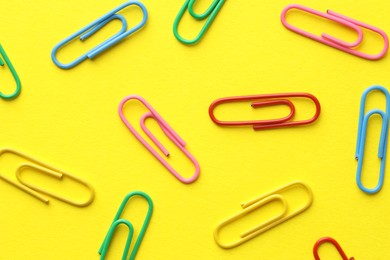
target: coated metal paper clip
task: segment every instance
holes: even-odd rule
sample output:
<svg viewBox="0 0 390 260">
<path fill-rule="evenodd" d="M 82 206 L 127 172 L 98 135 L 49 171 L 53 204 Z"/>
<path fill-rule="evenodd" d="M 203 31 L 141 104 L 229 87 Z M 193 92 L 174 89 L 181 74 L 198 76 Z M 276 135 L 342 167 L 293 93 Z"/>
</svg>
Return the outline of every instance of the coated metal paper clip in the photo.
<svg viewBox="0 0 390 260">
<path fill-rule="evenodd" d="M 267 194 L 248 202 L 241 205 L 243 209 L 240 213 L 238 213 L 226 220 L 219 224 L 214 232 L 214 238 L 217 244 L 221 247 L 227 249 L 233 248 L 242 244 L 272 228 L 280 224 L 301 213 L 310 207 L 312 203 L 313 199 L 313 195 L 311 190 L 306 184 L 297 181 L 289 184 Z M 278 201 L 283 204 L 283 211 L 279 213 L 279 214 L 263 223 L 256 226 L 241 234 L 239 239 L 237 241 L 228 243 L 222 243 L 220 239 L 219 234 L 220 230 L 229 224 L 238 220 L 251 213 L 256 210 L 262 206 L 272 202 L 276 202 Z M 293 211 L 289 210 L 288 204 L 284 196 L 280 194 L 289 189 L 300 187 L 307 191 L 308 199 L 306 204 L 302 207 Z"/>
<path fill-rule="evenodd" d="M 385 32 L 377 28 L 329 10 L 328 9 L 326 14 L 307 7 L 300 5 L 296 4 L 292 4 L 287 6 L 281 13 L 281 21 L 284 26 L 288 29 L 294 32 L 321 43 L 359 57 L 370 60 L 376 60 L 380 59 L 385 56 L 389 46 L 389 41 L 387 36 Z M 357 32 L 359 38 L 354 42 L 350 43 L 340 39 L 334 37 L 328 34 L 323 33 L 319 36 L 305 31 L 290 24 L 286 20 L 286 13 L 292 9 L 296 9 L 336 22 Z M 354 49 L 354 48 L 359 46 L 363 40 L 363 32 L 362 28 L 372 31 L 382 36 L 384 41 L 384 47 L 380 53 L 372 55 L 372 54 L 363 53 Z"/>
<path fill-rule="evenodd" d="M 318 249 L 320 246 L 321 245 L 325 243 L 330 243 L 334 245 L 341 256 L 343 260 L 354 260 L 354 257 L 348 258 L 343 250 L 336 240 L 330 237 L 326 237 L 319 239 L 315 244 L 313 248 L 313 252 L 315 259 L 316 260 L 320 260 L 319 254 L 318 253 Z"/>
<path fill-rule="evenodd" d="M 388 90 L 381 86 L 372 86 L 365 90 L 361 98 L 359 117 L 358 130 L 356 150 L 355 159 L 358 160 L 356 179 L 358 185 L 361 190 L 367 193 L 372 194 L 379 192 L 383 185 L 385 171 L 386 159 L 387 148 L 388 134 L 388 129 L 390 110 L 390 96 Z M 378 152 L 378 156 L 381 160 L 380 169 L 379 179 L 376 187 L 372 188 L 368 188 L 364 186 L 361 179 L 365 145 L 366 139 L 366 135 L 368 122 L 370 117 L 375 114 L 381 116 L 382 120 L 382 125 Z M 370 92 L 375 90 L 380 91 L 385 95 L 386 101 L 386 113 L 378 109 L 374 109 L 365 114 L 365 105 L 367 96 Z"/>
<path fill-rule="evenodd" d="M 117 213 L 114 218 L 114 219 L 104 240 L 98 252 L 101 256 L 100 259 L 104 260 L 106 255 L 113 236 L 117 227 L 121 224 L 127 226 L 129 230 L 129 234 L 127 239 L 126 244 L 122 258 L 124 260 L 125 260 L 129 252 L 130 247 L 134 231 L 132 224 L 126 219 L 120 218 L 121 215 L 128 202 L 132 197 L 137 196 L 143 197 L 147 201 L 148 205 L 148 210 L 143 224 L 130 255 L 129 260 L 134 260 L 138 251 L 146 231 L 148 227 L 153 210 L 153 203 L 150 197 L 145 193 L 141 191 L 134 191 L 128 194 L 127 194 L 120 206 Z"/>
<path fill-rule="evenodd" d="M 210 105 L 209 110 L 209 115 L 213 122 L 219 125 L 224 126 L 244 126 L 249 125 L 253 126 L 254 131 L 255 130 L 285 127 L 303 125 L 312 123 L 317 120 L 320 114 L 321 107 L 319 102 L 317 98 L 311 94 L 307 93 L 298 93 L 290 93 L 268 94 L 258 95 L 242 96 L 222 98 L 216 100 Z M 214 114 L 214 109 L 219 105 L 224 103 L 239 102 L 245 102 L 247 101 L 253 101 L 251 105 L 253 108 L 257 108 L 261 107 L 279 105 L 287 105 L 290 109 L 290 114 L 282 118 L 263 120 L 241 121 L 223 121 L 216 118 Z M 305 120 L 295 121 L 291 121 L 295 114 L 295 105 L 287 98 L 306 98 L 311 99 L 314 103 L 316 108 L 316 112 L 312 118 Z"/>
<path fill-rule="evenodd" d="M 5 94 L 1 92 L 0 93 L 0 98 L 7 99 L 11 99 L 15 98 L 20 94 L 21 88 L 21 83 L 17 73 L 16 72 L 14 68 L 5 51 L 1 45 L 0 46 L 0 53 L 3 58 L 2 60 L 0 57 L 0 66 L 4 66 L 5 65 L 8 67 L 12 74 L 16 83 L 16 88 L 13 94 Z"/>
<path fill-rule="evenodd" d="M 52 51 L 51 56 L 54 63 L 59 67 L 63 69 L 68 69 L 72 68 L 88 58 L 92 59 L 101 53 L 108 49 L 122 40 L 140 29 L 145 25 L 148 15 L 146 8 L 141 2 L 137 1 L 128 1 L 103 16 L 65 39 L 55 46 Z M 119 19 L 122 23 L 122 27 L 120 31 L 102 43 L 95 47 L 91 50 L 79 57 L 74 61 L 67 64 L 61 63 L 56 57 L 57 51 L 76 38 L 80 36 L 80 40 L 83 41 L 91 36 L 107 24 L 114 19 Z M 142 21 L 131 29 L 127 30 L 127 22 L 124 16 L 116 13 L 118 12 L 126 7 L 133 5 L 139 6 L 143 13 L 143 17 Z"/>
<path fill-rule="evenodd" d="M 196 1 L 197 0 L 186 0 L 184 4 L 178 14 L 174 22 L 173 27 L 173 31 L 176 38 L 181 42 L 185 44 L 194 44 L 200 41 L 200 40 L 208 29 L 226 0 L 214 0 L 207 10 L 203 14 L 198 14 L 194 11 L 193 7 Z M 178 29 L 178 25 L 187 9 L 190 15 L 194 18 L 198 20 L 203 20 L 207 18 L 205 24 L 197 36 L 193 39 L 189 40 L 185 39 L 179 34 Z"/>
<path fill-rule="evenodd" d="M 16 177 L 20 184 L 11 180 L 4 176 L 0 175 L 0 179 L 2 179 L 8 183 L 38 199 L 45 203 L 49 204 L 49 200 L 45 197 L 38 193 L 41 193 L 71 205 L 78 207 L 83 207 L 87 206 L 93 202 L 94 198 L 94 190 L 92 186 L 86 182 L 76 177 L 66 173 L 26 155 L 18 151 L 10 149 L 2 149 L 0 152 L 0 156 L 7 153 L 12 154 L 28 161 L 32 163 L 24 163 L 19 166 L 16 171 Z M 22 179 L 21 175 L 24 170 L 32 170 L 61 180 L 64 177 L 73 180 L 78 183 L 84 186 L 89 190 L 90 194 L 88 200 L 81 202 L 75 201 L 52 193 L 39 187 L 29 183 Z"/>
<path fill-rule="evenodd" d="M 186 143 L 180 137 L 166 122 L 158 113 L 145 99 L 140 96 L 136 95 L 130 95 L 122 100 L 119 105 L 118 112 L 120 117 L 123 122 L 136 138 L 168 169 L 177 179 L 183 183 L 188 184 L 194 182 L 198 178 L 200 170 L 199 164 L 192 154 L 191 155 L 185 147 Z M 195 172 L 192 177 L 186 178 L 182 176 L 149 144 L 136 130 L 128 121 L 125 116 L 123 112 L 123 107 L 130 99 L 134 99 L 140 101 L 149 111 L 142 116 L 140 120 L 140 126 L 144 132 L 164 154 L 167 158 L 169 156 L 169 152 L 167 150 L 155 137 L 145 125 L 146 119 L 151 118 L 157 121 L 157 122 L 166 136 L 188 157 L 195 167 Z"/>
</svg>

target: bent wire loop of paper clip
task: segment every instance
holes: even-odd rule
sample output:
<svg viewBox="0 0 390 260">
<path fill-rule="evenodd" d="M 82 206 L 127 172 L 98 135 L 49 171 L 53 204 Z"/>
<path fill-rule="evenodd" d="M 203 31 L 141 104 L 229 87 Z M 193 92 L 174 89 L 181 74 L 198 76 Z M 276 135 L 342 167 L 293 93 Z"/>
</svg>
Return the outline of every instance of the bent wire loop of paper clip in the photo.
<svg viewBox="0 0 390 260">
<path fill-rule="evenodd" d="M 209 115 L 213 122 L 219 125 L 224 126 L 244 126 L 249 125 L 253 126 L 253 129 L 256 130 L 303 125 L 312 123 L 317 120 L 320 114 L 321 109 L 320 104 L 317 98 L 311 94 L 305 93 L 293 92 L 295 93 L 288 93 L 268 94 L 258 95 L 242 96 L 222 98 L 216 100 L 210 105 L 209 110 Z M 251 105 L 254 108 L 258 108 L 268 106 L 283 105 L 287 105 L 290 109 L 290 114 L 282 118 L 263 120 L 241 121 L 223 121 L 216 118 L 214 114 L 214 110 L 217 106 L 225 103 L 238 102 L 245 102 L 247 101 L 253 101 Z M 306 98 L 311 99 L 314 103 L 316 108 L 316 112 L 312 118 L 305 120 L 295 121 L 291 121 L 295 114 L 295 105 L 287 98 Z"/>
<path fill-rule="evenodd" d="M 200 41 L 200 40 L 208 29 L 226 0 L 214 0 L 205 12 L 201 14 L 197 14 L 194 10 L 194 5 L 197 0 L 186 0 L 184 4 L 180 10 L 174 22 L 173 27 L 173 31 L 176 38 L 181 42 L 185 44 L 194 44 Z M 198 20 L 202 20 L 207 19 L 203 27 L 199 33 L 195 38 L 189 40 L 184 38 L 179 34 L 178 30 L 178 26 L 183 16 L 187 9 L 190 15 L 194 18 Z"/>
<path fill-rule="evenodd" d="M 355 158 L 358 162 L 356 178 L 356 182 L 361 190 L 367 193 L 372 194 L 376 193 L 380 191 L 383 185 L 385 170 L 386 163 L 386 159 L 388 136 L 388 128 L 390 112 L 390 95 L 387 89 L 381 86 L 372 86 L 365 90 L 362 95 L 361 100 L 359 115 L 358 131 L 356 149 Z M 382 118 L 382 125 L 379 144 L 378 152 L 378 156 L 381 160 L 379 178 L 376 187 L 372 188 L 368 188 L 364 186 L 361 179 L 366 138 L 367 127 L 370 117 L 376 114 Z M 385 96 L 386 100 L 386 112 L 381 111 L 383 110 L 375 109 L 371 110 L 365 114 L 365 105 L 368 94 L 373 91 L 378 91 L 382 92 Z"/>
<path fill-rule="evenodd" d="M 120 117 L 123 122 L 131 132 L 164 166 L 166 168 L 181 182 L 187 184 L 194 182 L 198 178 L 200 170 L 199 164 L 195 158 L 189 152 L 185 147 L 186 145 L 185 141 L 180 138 L 180 137 L 157 112 L 145 99 L 140 96 L 136 95 L 130 95 L 122 100 L 119 105 L 118 112 Z M 195 167 L 195 172 L 190 178 L 186 178 L 182 176 L 152 147 L 136 130 L 128 121 L 123 113 L 123 109 L 125 105 L 128 101 L 133 99 L 140 101 L 149 111 L 142 116 L 140 120 L 140 126 L 144 132 L 164 154 L 164 155 L 168 157 L 169 153 L 165 147 L 159 142 L 146 126 L 145 123 L 146 119 L 151 118 L 157 121 L 157 122 L 166 136 L 180 149 L 193 164 Z"/>
<path fill-rule="evenodd" d="M 130 35 L 142 28 L 145 24 L 148 17 L 148 13 L 146 8 L 141 2 L 137 1 L 128 1 L 103 16 L 65 39 L 56 45 L 52 50 L 51 57 L 54 63 L 59 67 L 63 69 L 69 69 L 74 67 L 80 63 L 88 58 L 92 59 L 98 55 L 111 47 Z M 75 38 L 80 36 L 80 40 L 83 41 L 91 36 L 115 18 L 122 22 L 122 27 L 120 31 L 105 41 L 86 53 L 82 55 L 73 61 L 67 64 L 61 63 L 56 57 L 57 51 L 62 48 L 67 44 L 74 40 Z M 131 29 L 127 30 L 127 22 L 124 16 L 116 13 L 118 12 L 126 7 L 133 5 L 139 6 L 143 13 L 143 17 L 142 21 Z"/>
<path fill-rule="evenodd" d="M 24 163 L 19 166 L 16 171 L 16 177 L 20 184 L 4 176 L 0 175 L 0 179 L 1 179 L 25 192 L 47 204 L 49 203 L 49 200 L 45 197 L 38 193 L 41 193 L 71 205 L 78 207 L 83 207 L 87 206 L 93 202 L 94 198 L 94 190 L 92 186 L 86 182 L 74 176 L 64 172 L 46 164 L 24 154 L 18 151 L 10 149 L 2 149 L 0 152 L 0 156 L 8 153 L 24 159 L 32 163 Z M 65 177 L 83 185 L 89 190 L 90 194 L 88 200 L 81 202 L 75 201 L 52 193 L 39 187 L 29 183 L 22 179 L 21 175 L 24 170 L 32 170 L 37 172 L 42 173 L 54 178 L 61 179 Z"/>
<path fill-rule="evenodd" d="M 272 228 L 280 224 L 301 213 L 310 207 L 313 201 L 313 195 L 311 189 L 305 184 L 301 182 L 296 181 L 255 199 L 241 205 L 243 210 L 218 225 L 214 232 L 214 238 L 217 244 L 221 247 L 227 249 L 233 248 L 242 244 Z M 238 220 L 251 213 L 256 210 L 262 206 L 275 201 L 280 201 L 283 205 L 283 211 L 274 217 L 261 224 L 260 224 L 241 234 L 239 239 L 237 241 L 228 243 L 221 243 L 219 235 L 220 230 L 229 224 Z M 307 202 L 300 208 L 290 212 L 285 196 L 281 195 L 282 192 L 298 187 L 301 187 L 307 192 L 308 198 Z"/>
<path fill-rule="evenodd" d="M 370 60 L 376 60 L 380 59 L 385 56 L 389 46 L 389 42 L 388 37 L 385 32 L 377 28 L 372 26 L 350 18 L 327 9 L 327 13 L 323 13 L 307 7 L 300 5 L 296 4 L 292 4 L 287 6 L 281 13 L 281 21 L 284 26 L 288 29 L 294 32 L 321 43 L 359 57 Z M 286 20 L 286 15 L 289 10 L 296 9 L 336 22 L 357 32 L 359 38 L 354 42 L 350 43 L 340 39 L 334 37 L 328 34 L 323 33 L 319 36 L 305 31 L 290 24 Z M 384 46 L 382 50 L 377 54 L 369 54 L 361 52 L 353 48 L 360 46 L 363 40 L 363 32 L 362 28 L 370 30 L 382 36 L 384 42 Z"/>
<path fill-rule="evenodd" d="M 127 226 L 129 230 L 129 234 L 127 239 L 125 248 L 123 254 L 122 259 L 125 260 L 129 252 L 130 247 L 134 231 L 132 224 L 126 219 L 120 218 L 122 213 L 128 202 L 132 197 L 137 196 L 143 197 L 147 201 L 148 205 L 148 210 L 143 224 L 130 255 L 128 260 L 134 260 L 138 251 L 144 236 L 149 224 L 153 211 L 153 203 L 149 195 L 141 191 L 134 191 L 126 195 L 118 210 L 103 242 L 98 252 L 101 256 L 100 259 L 104 260 L 106 255 L 113 236 L 117 227 L 121 224 Z"/>
<path fill-rule="evenodd" d="M 14 78 L 16 85 L 16 87 L 15 91 L 11 94 L 5 94 L 0 91 L 0 98 L 7 99 L 13 99 L 17 97 L 20 93 L 21 89 L 21 83 L 19 77 L 14 68 L 11 62 L 2 46 L 0 44 L 0 53 L 3 59 L 0 58 L 0 66 L 2 66 L 6 65 L 11 72 Z"/>
<path fill-rule="evenodd" d="M 313 248 L 313 252 L 315 259 L 316 260 L 320 260 L 318 249 L 322 244 L 326 243 L 330 243 L 334 245 L 339 253 L 343 260 L 354 260 L 354 257 L 348 258 L 343 250 L 339 244 L 336 240 L 330 237 L 323 237 L 316 242 Z"/>
</svg>

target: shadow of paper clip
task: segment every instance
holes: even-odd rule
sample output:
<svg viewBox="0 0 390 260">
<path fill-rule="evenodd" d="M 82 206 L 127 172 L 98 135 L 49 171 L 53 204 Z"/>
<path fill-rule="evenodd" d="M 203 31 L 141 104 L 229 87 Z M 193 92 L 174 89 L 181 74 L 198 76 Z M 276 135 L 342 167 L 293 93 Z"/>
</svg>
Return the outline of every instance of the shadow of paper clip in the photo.
<svg viewBox="0 0 390 260">
<path fill-rule="evenodd" d="M 310 207 L 313 201 L 313 195 L 311 189 L 305 184 L 301 182 L 296 181 L 289 184 L 278 189 L 241 205 L 243 210 L 224 221 L 218 225 L 214 232 L 214 238 L 217 244 L 221 247 L 227 249 L 233 248 L 238 246 L 244 243 L 270 229 L 280 224 L 301 213 Z M 256 210 L 262 206 L 275 201 L 281 202 L 283 206 L 283 211 L 274 217 L 261 224 L 256 226 L 241 234 L 240 235 L 240 239 L 234 242 L 226 243 L 225 244 L 220 241 L 219 232 L 223 228 L 229 224 L 236 221 L 240 219 L 246 215 Z M 304 206 L 296 210 L 289 212 L 287 201 L 285 200 L 284 196 L 279 193 L 295 188 L 299 186 L 305 190 L 308 195 L 308 199 Z"/>
<path fill-rule="evenodd" d="M 30 157 L 22 153 L 15 150 L 9 149 L 2 149 L 0 152 L 0 156 L 6 153 L 12 154 L 27 160 L 35 164 L 24 163 L 19 166 L 16 171 L 16 178 L 20 183 L 14 181 L 4 176 L 0 175 L 0 179 L 1 179 L 25 192 L 47 204 L 49 203 L 49 199 L 39 194 L 41 193 L 76 207 L 83 207 L 87 206 L 93 202 L 94 198 L 94 190 L 92 186 L 86 182 L 76 177 L 69 174 L 63 172 L 55 168 L 37 160 Z M 90 195 L 87 201 L 81 202 L 74 201 L 70 199 L 57 195 L 32 184 L 26 182 L 21 176 L 23 171 L 28 169 L 33 170 L 37 172 L 42 173 L 61 180 L 64 177 L 71 179 L 78 183 L 82 184 L 84 186 L 90 191 Z"/>
</svg>

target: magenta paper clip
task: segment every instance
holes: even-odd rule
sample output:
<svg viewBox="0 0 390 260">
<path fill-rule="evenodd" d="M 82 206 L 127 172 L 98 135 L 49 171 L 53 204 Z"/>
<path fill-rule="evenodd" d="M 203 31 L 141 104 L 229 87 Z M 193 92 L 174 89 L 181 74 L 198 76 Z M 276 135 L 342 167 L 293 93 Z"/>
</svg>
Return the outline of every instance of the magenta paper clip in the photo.
<svg viewBox="0 0 390 260">
<path fill-rule="evenodd" d="M 287 6 L 281 13 L 281 21 L 284 26 L 288 29 L 294 32 L 316 41 L 348 53 L 365 59 L 372 60 L 376 60 L 380 59 L 385 56 L 389 46 L 389 41 L 387 36 L 385 32 L 377 28 L 329 10 L 328 9 L 326 14 L 307 7 L 300 5 L 296 4 L 292 4 Z M 292 9 L 296 9 L 336 22 L 357 32 L 358 38 L 355 42 L 349 43 L 334 37 L 325 33 L 323 33 L 319 36 L 305 31 L 290 24 L 286 20 L 286 13 Z M 382 36 L 384 43 L 384 47 L 380 53 L 376 54 L 369 54 L 353 49 L 362 43 L 363 39 L 363 32 L 362 28 L 370 30 Z"/>
<path fill-rule="evenodd" d="M 123 99 L 120 103 L 118 110 L 119 115 L 122 121 L 137 139 L 159 160 L 175 177 L 183 183 L 188 184 L 194 182 L 198 178 L 200 170 L 199 164 L 195 158 L 188 151 L 185 147 L 186 143 L 180 137 L 166 122 L 158 113 L 145 99 L 140 96 L 136 95 L 130 95 Z M 135 99 L 141 102 L 145 107 L 149 109 L 149 112 L 147 112 L 141 117 L 140 121 L 140 125 L 145 134 L 148 136 L 167 158 L 169 156 L 169 152 L 167 150 L 146 127 L 145 122 L 147 118 L 152 118 L 157 121 L 157 122 L 166 136 L 186 155 L 195 166 L 195 172 L 191 178 L 185 178 L 178 173 L 151 145 L 142 137 L 128 121 L 124 115 L 123 110 L 124 105 L 131 99 Z"/>
</svg>

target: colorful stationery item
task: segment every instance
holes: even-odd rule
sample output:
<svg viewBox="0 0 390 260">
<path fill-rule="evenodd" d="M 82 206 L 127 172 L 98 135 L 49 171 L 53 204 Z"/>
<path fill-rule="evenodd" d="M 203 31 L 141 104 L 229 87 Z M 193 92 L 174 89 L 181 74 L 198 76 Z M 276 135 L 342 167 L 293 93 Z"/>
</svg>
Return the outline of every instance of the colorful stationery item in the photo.
<svg viewBox="0 0 390 260">
<path fill-rule="evenodd" d="M 251 125 L 255 131 L 256 130 L 285 127 L 304 125 L 312 123 L 318 119 L 321 109 L 320 104 L 317 98 L 311 94 L 307 93 L 294 92 L 290 93 L 266 94 L 259 95 L 241 96 L 221 98 L 214 101 L 209 108 L 209 115 L 213 122 L 222 126 L 244 126 Z M 280 118 L 264 120 L 238 121 L 225 121 L 217 119 L 214 114 L 214 110 L 217 106 L 225 103 L 240 102 L 247 102 L 252 101 L 251 107 L 258 108 L 269 106 L 282 105 L 286 105 L 290 108 L 290 112 L 287 116 Z M 289 99 L 291 98 L 306 98 L 310 99 L 315 103 L 316 111 L 312 118 L 304 120 L 294 121 L 292 120 L 295 114 L 295 106 Z"/>
<path fill-rule="evenodd" d="M 301 5 L 295 4 L 291 4 L 284 9 L 281 14 L 281 21 L 284 26 L 288 29 L 303 36 L 332 47 L 348 53 L 365 59 L 372 60 L 376 60 L 380 59 L 385 56 L 389 46 L 389 42 L 388 37 L 385 32 L 380 29 L 345 16 L 337 13 L 327 9 L 327 13 L 323 13 L 307 7 Z M 294 9 L 299 10 L 305 12 L 333 21 L 353 30 L 357 32 L 358 38 L 355 42 L 350 43 L 340 39 L 334 37 L 326 33 L 322 33 L 321 36 L 316 35 L 303 30 L 290 24 L 286 20 L 286 16 L 289 11 Z M 362 44 L 364 36 L 362 28 L 365 29 L 370 30 L 378 34 L 383 38 L 384 42 L 384 46 L 382 50 L 377 54 L 370 54 L 361 52 L 355 49 L 357 47 Z"/>
<path fill-rule="evenodd" d="M 46 164 L 35 159 L 25 154 L 15 150 L 9 149 L 0 149 L 0 156 L 8 153 L 28 161 L 28 163 L 23 163 L 17 168 L 16 173 L 16 177 L 19 183 L 16 182 L 4 176 L 0 175 L 0 179 L 1 179 L 25 192 L 47 204 L 50 203 L 48 199 L 40 194 L 44 194 L 58 200 L 77 207 L 85 207 L 92 203 L 94 199 L 94 190 L 92 186 L 86 182 L 74 176 L 64 172 Z M 50 192 L 42 188 L 29 183 L 22 178 L 22 173 L 27 170 L 34 171 L 38 173 L 44 174 L 57 179 L 62 180 L 63 178 L 67 178 L 76 182 L 84 186 L 88 189 L 90 193 L 89 197 L 86 201 L 82 202 L 75 201 L 58 195 Z"/>
<path fill-rule="evenodd" d="M 127 194 L 120 206 L 109 229 L 105 238 L 98 252 L 101 256 L 100 259 L 104 260 L 106 255 L 113 236 L 117 227 L 121 224 L 127 226 L 129 230 L 129 234 L 126 243 L 122 258 L 124 260 L 128 257 L 129 251 L 134 231 L 133 225 L 126 219 L 121 218 L 121 215 L 126 206 L 128 202 L 132 197 L 137 196 L 144 198 L 148 204 L 148 211 L 141 229 L 128 259 L 130 260 L 134 260 L 138 251 L 144 236 L 149 224 L 153 211 L 153 203 L 149 195 L 141 191 L 134 191 L 128 194 Z"/>
<path fill-rule="evenodd" d="M 185 0 L 185 2 L 178 14 L 174 22 L 173 27 L 173 31 L 176 38 L 181 42 L 185 44 L 194 44 L 200 41 L 200 40 L 208 29 L 226 0 L 214 0 L 205 12 L 201 14 L 196 13 L 194 10 L 194 5 L 197 0 Z M 199 33 L 195 38 L 189 40 L 184 38 L 179 34 L 178 30 L 178 26 L 183 16 L 187 9 L 190 15 L 194 18 L 198 20 L 202 20 L 207 19 L 204 26 Z"/>
<path fill-rule="evenodd" d="M 243 210 L 224 221 L 218 225 L 214 232 L 214 239 L 219 246 L 226 249 L 234 248 L 242 244 L 272 228 L 282 223 L 303 212 L 310 207 L 313 201 L 313 195 L 311 189 L 304 183 L 296 181 L 282 187 L 278 189 L 241 205 Z M 279 214 L 239 235 L 239 239 L 233 242 L 223 243 L 220 239 L 219 234 L 220 230 L 231 223 L 240 219 L 258 209 L 262 206 L 272 202 L 280 202 L 283 206 L 283 210 Z M 287 197 L 282 195 L 284 191 L 287 191 L 298 187 L 302 188 L 308 195 L 306 203 L 298 209 L 291 210 L 285 197 Z"/>
<path fill-rule="evenodd" d="M 374 194 L 380 191 L 383 185 L 385 170 L 386 163 L 386 159 L 388 136 L 388 130 L 390 111 L 390 95 L 387 89 L 381 86 L 372 86 L 365 90 L 362 95 L 361 100 L 359 115 L 358 131 L 355 158 L 358 162 L 356 178 L 356 182 L 361 190 L 369 194 Z M 371 116 L 375 115 L 375 114 L 380 116 L 382 119 L 382 124 L 379 145 L 378 152 L 378 156 L 381 160 L 380 167 L 380 172 L 378 181 L 377 185 L 373 188 L 368 188 L 363 185 L 362 180 L 362 173 L 364 153 L 366 140 L 367 130 L 368 123 Z M 365 114 L 365 107 L 366 101 L 368 94 L 373 91 L 378 91 L 382 92 L 385 96 L 386 100 L 386 112 L 376 109 L 371 110 Z"/>
<path fill-rule="evenodd" d="M 120 117 L 123 122 L 131 132 L 164 166 L 166 168 L 181 182 L 187 184 L 194 182 L 198 178 L 200 170 L 199 164 L 192 154 L 185 148 L 186 144 L 180 137 L 166 122 L 158 113 L 145 99 L 140 96 L 136 95 L 130 95 L 122 100 L 119 105 L 118 112 Z M 181 175 L 158 153 L 137 131 L 129 122 L 126 118 L 124 114 L 123 109 L 125 105 L 129 100 L 137 100 L 141 102 L 149 111 L 142 116 L 140 120 L 140 125 L 145 134 L 149 137 L 165 156 L 168 157 L 169 153 L 165 147 L 155 137 L 145 125 L 145 121 L 149 118 L 156 120 L 159 125 L 164 133 L 186 156 L 192 162 L 195 167 L 195 172 L 190 178 L 186 178 Z"/>
<path fill-rule="evenodd" d="M 93 22 L 65 39 L 56 45 L 52 50 L 51 57 L 54 63 L 59 67 L 63 69 L 69 69 L 74 67 L 79 64 L 83 61 L 87 59 L 92 59 L 108 49 L 121 41 L 125 38 L 141 29 L 145 24 L 148 17 L 148 13 L 146 8 L 141 2 L 137 1 L 128 1 Z M 58 50 L 62 48 L 66 45 L 74 40 L 78 37 L 80 37 L 81 42 L 87 39 L 103 27 L 114 19 L 116 19 L 122 22 L 122 27 L 120 31 L 86 53 L 82 55 L 73 61 L 69 63 L 65 64 L 60 62 L 56 57 Z M 116 12 L 118 12 L 126 7 L 130 6 L 133 5 L 139 6 L 143 13 L 143 17 L 142 21 L 131 29 L 127 30 L 127 22 L 124 16 Z"/>
</svg>

